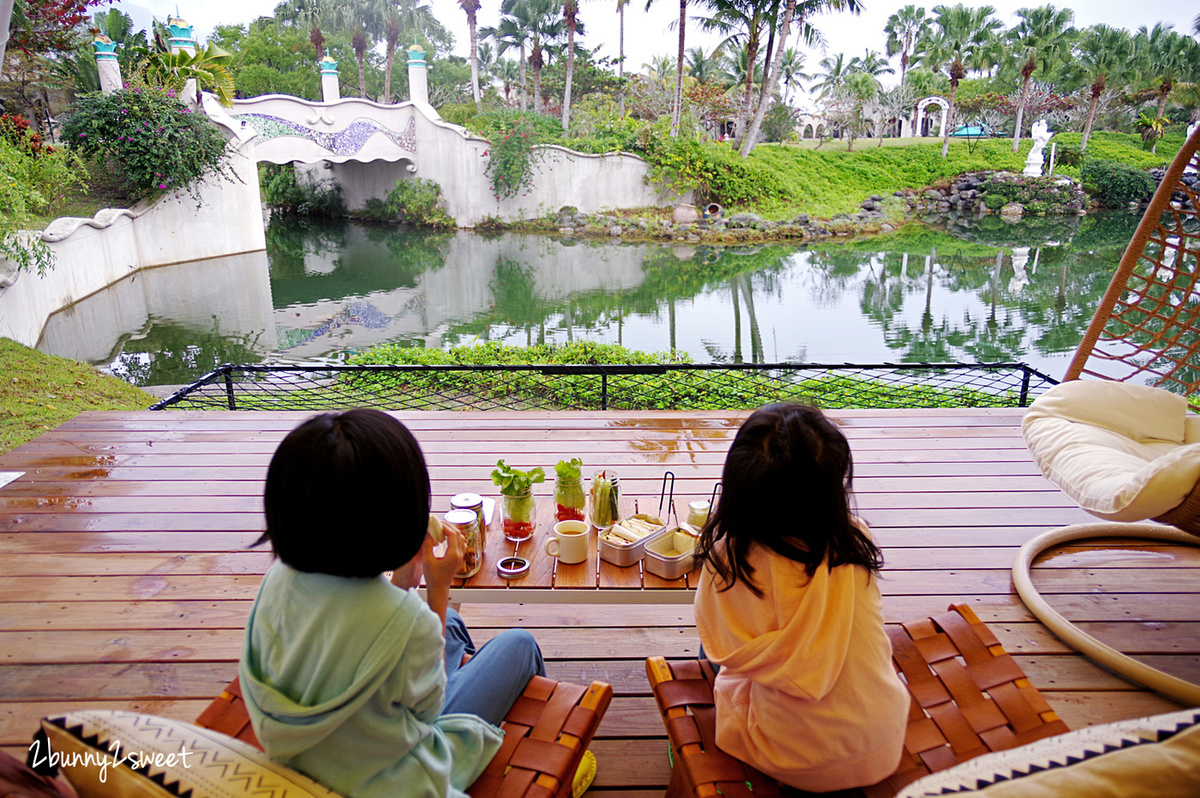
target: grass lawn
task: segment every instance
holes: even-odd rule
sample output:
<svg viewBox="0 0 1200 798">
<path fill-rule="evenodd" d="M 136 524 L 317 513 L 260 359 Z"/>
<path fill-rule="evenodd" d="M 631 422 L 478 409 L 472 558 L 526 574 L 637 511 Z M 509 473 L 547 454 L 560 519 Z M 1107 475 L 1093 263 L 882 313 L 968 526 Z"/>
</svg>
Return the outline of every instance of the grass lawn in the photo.
<svg viewBox="0 0 1200 798">
<path fill-rule="evenodd" d="M 103 374 L 91 366 L 61 357 L 46 355 L 4 338 L 0 338 L 0 415 L 0 453 L 7 452 L 87 410 L 144 410 L 157 401 L 156 397 L 117 378 Z"/>
</svg>

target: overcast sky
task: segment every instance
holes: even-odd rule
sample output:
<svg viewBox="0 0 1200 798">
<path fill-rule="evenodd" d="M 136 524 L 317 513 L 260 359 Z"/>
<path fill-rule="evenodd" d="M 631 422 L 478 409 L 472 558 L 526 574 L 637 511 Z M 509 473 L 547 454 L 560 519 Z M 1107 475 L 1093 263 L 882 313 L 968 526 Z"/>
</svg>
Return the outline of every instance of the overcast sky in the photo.
<svg viewBox="0 0 1200 798">
<path fill-rule="evenodd" d="M 162 20 L 177 9 L 194 26 L 197 36 L 202 42 L 217 24 L 246 24 L 259 16 L 270 15 L 278 0 L 180 0 L 123 0 L 114 5 L 132 16 L 139 27 L 147 27 L 152 14 Z M 1077 28 L 1102 23 L 1135 31 L 1140 26 L 1152 27 L 1157 21 L 1172 24 L 1177 32 L 1189 33 L 1200 6 L 1192 0 L 1081 0 L 1056 6 L 1073 8 Z M 670 26 L 678 19 L 679 4 L 669 0 L 654 0 L 648 12 L 641 0 L 635 0 L 626 6 L 625 33 L 626 70 L 636 72 L 655 55 L 676 54 L 678 32 Z M 847 57 L 862 55 L 866 49 L 885 51 L 884 26 L 889 16 L 908 2 L 865 2 L 861 16 L 839 13 L 819 15 L 812 20 L 827 40 L 827 54 L 845 53 Z M 584 22 L 587 34 L 580 43 L 590 48 L 600 47 L 600 55 L 618 56 L 618 17 L 615 0 L 581 0 L 579 18 Z M 456 0 L 431 0 L 435 14 L 455 35 L 455 54 L 466 55 L 469 42 L 465 16 Z M 997 10 L 996 16 L 1008 27 L 1016 23 L 1016 9 L 1038 5 L 1037 0 L 997 0 L 989 4 Z M 479 16 L 479 26 L 495 25 L 499 17 L 499 0 L 484 0 Z M 719 40 L 700 34 L 688 26 L 685 47 L 703 46 L 708 52 Z M 808 52 L 807 71 L 815 71 L 823 52 Z M 984 3 L 967 1 L 966 5 L 974 7 Z M 898 57 L 892 62 L 898 73 Z M 924 5 L 930 10 L 937 2 Z"/>
</svg>

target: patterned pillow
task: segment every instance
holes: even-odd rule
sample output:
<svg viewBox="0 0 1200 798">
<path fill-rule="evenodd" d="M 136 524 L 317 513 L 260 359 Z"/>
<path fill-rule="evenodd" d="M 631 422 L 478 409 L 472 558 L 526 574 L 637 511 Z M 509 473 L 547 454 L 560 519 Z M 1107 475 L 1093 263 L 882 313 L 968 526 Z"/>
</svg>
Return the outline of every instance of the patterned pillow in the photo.
<svg viewBox="0 0 1200 798">
<path fill-rule="evenodd" d="M 1200 794 L 1200 710 L 1195 708 L 1161 715 L 1085 728 L 1008 750 L 984 755 L 914 782 L 899 792 L 895 798 L 924 798 L 928 796 L 962 795 L 989 798 L 1004 796 L 1079 796 L 1089 798 L 1104 796 L 1185 796 L 1192 798 Z"/>
<path fill-rule="evenodd" d="M 82 798 L 221 798 L 251 794 L 268 798 L 340 798 L 337 794 L 299 773 L 269 759 L 263 752 L 221 733 L 187 723 L 125 711 L 89 710 L 44 718 L 38 736 L 30 747 L 29 764 L 42 773 L 59 768 Z"/>
</svg>

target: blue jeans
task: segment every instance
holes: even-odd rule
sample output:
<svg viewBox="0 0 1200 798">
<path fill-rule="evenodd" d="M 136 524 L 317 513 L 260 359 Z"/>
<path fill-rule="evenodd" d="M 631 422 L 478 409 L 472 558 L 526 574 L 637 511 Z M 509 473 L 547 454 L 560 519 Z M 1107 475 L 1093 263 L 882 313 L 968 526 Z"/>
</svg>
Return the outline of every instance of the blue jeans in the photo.
<svg viewBox="0 0 1200 798">
<path fill-rule="evenodd" d="M 545 676 L 544 662 L 537 643 L 530 633 L 522 629 L 506 630 L 476 650 L 463 620 L 455 610 L 447 609 L 445 662 L 447 685 L 443 713 L 466 713 L 476 715 L 498 727 L 533 675 Z M 461 665 L 463 654 L 471 654 L 473 658 L 465 665 Z"/>
</svg>

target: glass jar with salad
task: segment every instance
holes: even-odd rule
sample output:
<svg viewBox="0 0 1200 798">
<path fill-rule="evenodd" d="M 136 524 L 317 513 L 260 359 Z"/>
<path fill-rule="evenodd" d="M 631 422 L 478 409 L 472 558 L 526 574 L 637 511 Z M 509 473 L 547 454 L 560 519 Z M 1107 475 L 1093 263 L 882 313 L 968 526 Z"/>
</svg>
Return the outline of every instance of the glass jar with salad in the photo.
<svg viewBox="0 0 1200 798">
<path fill-rule="evenodd" d="M 585 499 L 581 477 L 582 460 L 573 457 L 570 461 L 561 460 L 555 465 L 556 477 L 554 495 L 556 506 L 556 521 L 584 520 Z"/>
<path fill-rule="evenodd" d="M 544 469 L 538 467 L 525 471 L 507 466 L 503 460 L 499 460 L 491 475 L 493 482 L 501 490 L 500 507 L 504 536 L 510 541 L 521 542 L 532 538 L 536 527 L 535 504 L 531 485 L 545 481 Z"/>
</svg>

